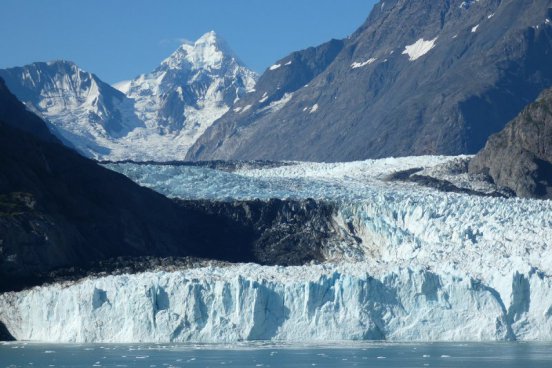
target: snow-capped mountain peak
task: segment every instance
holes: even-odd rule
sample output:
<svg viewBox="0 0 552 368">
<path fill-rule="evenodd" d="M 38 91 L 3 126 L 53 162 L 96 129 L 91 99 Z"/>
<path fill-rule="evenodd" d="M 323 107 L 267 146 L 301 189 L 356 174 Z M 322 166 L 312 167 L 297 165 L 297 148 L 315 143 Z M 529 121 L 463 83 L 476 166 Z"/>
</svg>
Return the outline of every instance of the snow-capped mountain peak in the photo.
<svg viewBox="0 0 552 368">
<path fill-rule="evenodd" d="M 183 42 L 179 48 L 171 55 L 163 61 L 160 68 L 179 69 L 188 68 L 193 70 L 206 69 L 220 69 L 225 59 L 229 61 L 237 61 L 237 57 L 224 40 L 213 31 L 209 31 L 193 43 L 187 41 Z"/>
<path fill-rule="evenodd" d="M 141 75 L 129 83 L 118 83 L 119 89 L 136 101 L 136 112 L 149 128 L 163 136 L 157 148 L 160 155 L 162 151 L 163 159 L 183 158 L 188 148 L 204 131 L 209 126 L 229 109 L 230 105 L 254 86 L 257 75 L 243 65 L 228 46 L 214 31 L 205 34 L 194 42 L 185 42 L 158 67 L 153 72 Z M 167 136 L 173 137 L 170 146 L 165 141 Z"/>
<path fill-rule="evenodd" d="M 217 119 L 225 113 L 234 102 L 255 86 L 257 75 L 243 65 L 227 44 L 212 30 L 193 42 L 185 42 L 153 71 L 139 76 L 132 80 L 123 81 L 111 86 L 103 82 L 94 74 L 83 71 L 75 63 L 64 61 L 54 61 L 46 63 L 36 63 L 20 68 L 0 70 L 0 77 L 4 78 L 10 90 L 32 110 L 38 112 L 54 126 L 54 131 L 85 155 L 100 159 L 123 160 L 176 160 L 184 158 L 190 145 Z"/>
<path fill-rule="evenodd" d="M 0 75 L 6 82 L 11 91 L 31 110 L 53 123 L 55 132 L 63 141 L 70 141 L 78 150 L 85 151 L 94 144 L 88 140 L 91 135 L 118 137 L 140 125 L 136 120 L 125 116 L 121 111 L 128 108 L 128 100 L 125 95 L 103 82 L 95 75 L 80 69 L 74 62 L 62 60 L 32 63 L 26 66 L 0 70 Z"/>
</svg>

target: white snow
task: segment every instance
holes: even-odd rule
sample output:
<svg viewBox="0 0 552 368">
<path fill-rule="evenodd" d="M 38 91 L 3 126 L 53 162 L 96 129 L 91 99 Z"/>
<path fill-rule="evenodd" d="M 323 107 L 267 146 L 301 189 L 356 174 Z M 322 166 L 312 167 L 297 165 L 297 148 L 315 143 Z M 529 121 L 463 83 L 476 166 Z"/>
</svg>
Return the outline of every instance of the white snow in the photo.
<svg viewBox="0 0 552 368">
<path fill-rule="evenodd" d="M 414 61 L 418 59 L 429 52 L 429 51 L 435 47 L 435 43 L 438 37 L 434 38 L 434 39 L 426 41 L 422 37 L 413 44 L 405 46 L 405 50 L 401 53 L 408 55 L 410 61 Z"/>
<path fill-rule="evenodd" d="M 376 61 L 378 59 L 376 58 L 370 58 L 370 59 L 360 62 L 354 62 L 351 64 L 351 68 L 354 69 L 359 68 L 364 66 L 369 65 Z"/>
<path fill-rule="evenodd" d="M 476 2 L 479 2 L 479 0 L 465 0 L 467 1 L 463 1 L 460 5 L 459 8 L 465 9 L 469 9 L 471 5 Z"/>
<path fill-rule="evenodd" d="M 265 92 L 262 97 L 259 101 L 259 103 L 261 103 L 265 102 L 268 98 L 268 94 L 269 93 Z"/>
<path fill-rule="evenodd" d="M 313 113 L 317 111 L 319 107 L 319 105 L 317 104 L 315 104 L 311 107 L 310 112 L 311 113 Z"/>
<path fill-rule="evenodd" d="M 551 22 L 551 20 L 547 18 L 546 20 L 545 18 L 545 24 L 550 24 Z"/>
<path fill-rule="evenodd" d="M 495 13 L 493 13 L 489 15 L 488 14 L 487 19 L 492 19 L 490 18 L 494 17 Z"/>
<path fill-rule="evenodd" d="M 471 33 L 475 33 L 479 27 L 479 24 L 478 24 L 471 29 Z"/>
<path fill-rule="evenodd" d="M 340 226 L 336 231 L 352 231 L 362 241 L 356 245 L 334 244 L 323 250 L 328 261 L 324 264 L 299 267 L 266 267 L 250 264 L 215 266 L 171 272 L 157 272 L 86 279 L 80 282 L 39 287 L 26 291 L 0 295 L 0 318 L 16 338 L 40 341 L 119 342 L 176 341 L 231 342 L 242 340 L 267 339 L 294 341 L 377 339 L 421 341 L 446 340 L 552 340 L 552 201 L 497 198 L 441 192 L 414 184 L 385 181 L 388 174 L 422 166 L 424 174 L 446 179 L 458 185 L 485 191 L 486 186 L 467 177 L 443 171 L 441 165 L 454 162 L 455 157 L 421 156 L 342 163 L 298 163 L 272 168 L 253 169 L 245 167 L 232 173 L 191 166 L 112 164 L 107 166 L 123 173 L 140 184 L 174 197 L 224 200 L 286 198 L 326 200 L 336 204 L 334 219 Z"/>
<path fill-rule="evenodd" d="M 119 82 L 113 86 L 127 96 L 121 95 L 110 89 L 108 93 L 97 78 L 73 65 L 69 73 L 53 71 L 49 81 L 40 92 L 40 99 L 35 103 L 28 103 L 29 108 L 37 112 L 55 127 L 55 131 L 85 155 L 98 159 L 120 160 L 131 159 L 139 161 L 152 160 L 160 161 L 184 159 L 188 149 L 211 124 L 229 110 L 230 106 L 226 101 L 235 101 L 253 89 L 256 82 L 256 74 L 239 63 L 237 58 L 224 42 L 213 32 L 208 32 L 194 43 L 184 43 L 153 72 L 139 76 L 133 80 Z M 109 129 L 110 125 L 122 127 L 119 129 Z M 34 79 L 24 83 L 35 83 Z"/>
<path fill-rule="evenodd" d="M 252 106 L 253 105 L 249 104 L 245 106 L 244 106 L 241 112 L 244 113 L 248 111 Z"/>
<path fill-rule="evenodd" d="M 129 90 L 131 86 L 132 81 L 130 80 L 123 80 L 125 81 L 121 81 L 114 84 L 113 85 L 114 88 L 124 93 L 124 94 L 128 93 Z"/>
<path fill-rule="evenodd" d="M 273 71 L 274 70 L 279 69 L 281 66 L 281 64 L 275 64 L 271 66 L 270 66 L 269 70 Z"/>
<path fill-rule="evenodd" d="M 283 65 L 288 66 L 292 64 L 292 61 L 290 60 Z"/>
</svg>

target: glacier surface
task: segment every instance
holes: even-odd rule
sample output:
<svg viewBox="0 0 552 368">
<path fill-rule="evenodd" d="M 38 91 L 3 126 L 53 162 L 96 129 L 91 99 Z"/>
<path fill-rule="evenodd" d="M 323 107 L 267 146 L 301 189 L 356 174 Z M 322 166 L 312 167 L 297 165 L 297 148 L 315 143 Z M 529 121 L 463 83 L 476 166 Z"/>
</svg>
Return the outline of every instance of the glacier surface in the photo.
<svg viewBox="0 0 552 368">
<path fill-rule="evenodd" d="M 17 339 L 56 341 L 183 341 L 226 342 L 261 339 L 298 341 L 369 339 L 406 340 L 552 340 L 552 201 L 489 197 L 442 192 L 412 183 L 387 180 L 388 175 L 401 170 L 424 168 L 423 174 L 444 177 L 457 185 L 486 190 L 485 183 L 477 183 L 464 174 L 444 173 L 441 167 L 464 157 L 425 156 L 421 157 L 393 158 L 346 163 L 293 163 L 282 166 L 252 169 L 248 166 L 229 172 L 194 166 L 115 164 L 107 165 L 140 183 L 172 197 L 215 200 L 287 198 L 324 200 L 336 204 L 335 220 L 361 241 L 353 247 L 349 244 L 333 244 L 325 252 L 327 263 L 300 267 L 263 267 L 251 264 L 209 267 L 173 272 L 157 272 L 87 279 L 74 283 L 48 285 L 17 293 L 7 293 L 0 296 L 0 318 Z"/>
</svg>

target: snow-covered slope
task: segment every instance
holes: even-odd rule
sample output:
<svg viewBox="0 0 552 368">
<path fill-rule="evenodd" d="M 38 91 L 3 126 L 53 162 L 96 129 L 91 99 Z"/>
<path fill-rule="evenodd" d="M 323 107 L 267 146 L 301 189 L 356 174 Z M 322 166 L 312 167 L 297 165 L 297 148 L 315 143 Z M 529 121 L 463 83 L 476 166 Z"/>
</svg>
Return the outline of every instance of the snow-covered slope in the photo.
<svg viewBox="0 0 552 368">
<path fill-rule="evenodd" d="M 443 192 L 409 183 L 387 181 L 388 175 L 400 170 L 424 167 L 427 175 L 442 175 L 442 168 L 458 158 L 427 156 L 333 164 L 303 163 L 278 167 L 223 172 L 202 167 L 118 164 L 109 165 L 140 183 L 167 194 L 182 198 L 205 198 L 223 200 L 231 198 L 313 198 L 337 203 L 335 219 L 360 240 L 356 248 L 334 245 L 325 251 L 327 263 L 300 267 L 263 267 L 253 264 L 209 267 L 171 272 L 160 272 L 86 279 L 72 284 L 58 284 L 0 296 L 0 319 L 18 339 L 58 341 L 232 341 L 253 339 L 308 340 L 349 339 L 431 340 L 552 340 L 552 201 L 542 201 L 486 197 Z M 449 172 L 446 178 L 458 185 L 487 190 L 463 174 L 455 175 Z"/>
<path fill-rule="evenodd" d="M 188 148 L 209 125 L 227 111 L 232 104 L 255 85 L 256 75 L 242 64 L 225 43 L 213 32 L 209 32 L 193 43 L 184 43 L 152 73 L 142 75 L 131 81 L 126 81 L 110 86 L 103 82 L 96 76 L 82 70 L 72 63 L 63 61 L 30 64 L 24 67 L 0 70 L 0 74 L 12 92 L 32 110 L 38 113 L 50 123 L 54 132 L 85 155 L 100 159 L 121 160 L 125 159 L 161 161 L 183 159 Z"/>
<path fill-rule="evenodd" d="M 31 110 L 49 122 L 51 130 L 63 140 L 87 155 L 98 157 L 109 153 L 110 142 L 123 137 L 133 130 L 144 125 L 133 113 L 133 101 L 129 99 L 122 93 L 102 81 L 94 74 L 84 71 L 72 62 L 64 61 L 53 61 L 45 63 L 41 62 L 21 67 L 0 70 L 0 77 L 4 79 L 11 92 Z"/>
<path fill-rule="evenodd" d="M 141 120 L 155 133 L 146 139 L 145 148 L 138 153 L 127 152 L 127 156 L 160 160 L 183 159 L 188 149 L 210 124 L 224 114 L 234 102 L 255 86 L 256 74 L 243 66 L 237 57 L 224 42 L 213 32 L 209 32 L 193 43 L 184 43 L 152 73 L 142 75 L 131 81 L 127 81 L 114 85 L 136 102 L 136 112 Z M 140 135 L 133 135 L 132 140 L 141 141 Z"/>
</svg>

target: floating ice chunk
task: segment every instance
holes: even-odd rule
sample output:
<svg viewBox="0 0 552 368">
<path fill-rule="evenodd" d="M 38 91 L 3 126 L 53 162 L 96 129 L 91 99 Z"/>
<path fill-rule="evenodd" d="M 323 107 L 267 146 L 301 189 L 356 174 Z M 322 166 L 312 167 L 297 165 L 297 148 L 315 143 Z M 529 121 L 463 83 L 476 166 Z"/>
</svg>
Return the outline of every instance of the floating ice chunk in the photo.
<svg viewBox="0 0 552 368">
<path fill-rule="evenodd" d="M 426 41 L 422 37 L 413 44 L 407 45 L 402 53 L 408 55 L 410 61 L 414 61 L 427 53 L 433 48 L 435 47 L 435 43 L 438 37 L 434 38 L 434 39 Z"/>
<path fill-rule="evenodd" d="M 354 62 L 351 64 L 351 68 L 354 69 L 358 68 L 371 64 L 377 60 L 377 58 L 371 58 L 365 61 L 359 62 Z"/>
<path fill-rule="evenodd" d="M 272 71 L 277 69 L 281 67 L 281 64 L 275 64 L 271 66 L 269 66 L 271 67 L 268 69 Z"/>
</svg>

